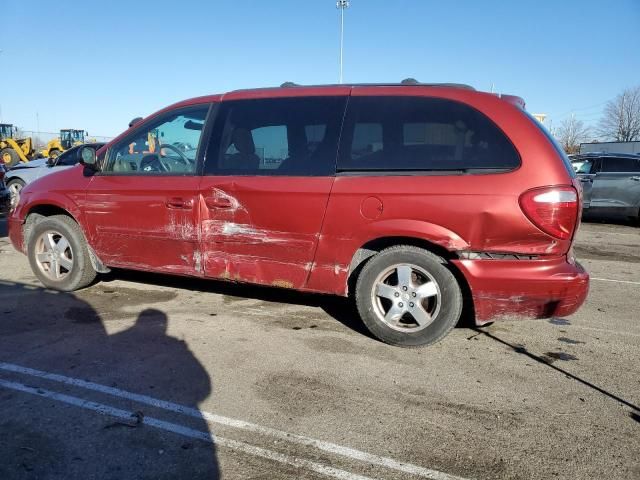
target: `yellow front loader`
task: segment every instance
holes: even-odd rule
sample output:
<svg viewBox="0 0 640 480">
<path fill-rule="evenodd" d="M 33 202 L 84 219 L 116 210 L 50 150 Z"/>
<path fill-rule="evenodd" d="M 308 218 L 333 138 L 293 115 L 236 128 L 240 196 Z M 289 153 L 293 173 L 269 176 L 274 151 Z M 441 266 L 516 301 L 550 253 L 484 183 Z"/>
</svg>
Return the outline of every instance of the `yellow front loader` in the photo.
<svg viewBox="0 0 640 480">
<path fill-rule="evenodd" d="M 27 162 L 34 157 L 35 153 L 33 146 L 33 142 L 31 137 L 17 138 L 17 128 L 10 124 L 0 124 L 0 160 L 8 169 L 21 161 Z"/>
<path fill-rule="evenodd" d="M 55 158 L 66 150 L 74 146 L 85 143 L 86 132 L 84 130 L 68 129 L 62 129 L 60 132 L 60 136 L 48 142 L 47 146 L 41 153 L 44 157 Z"/>
</svg>

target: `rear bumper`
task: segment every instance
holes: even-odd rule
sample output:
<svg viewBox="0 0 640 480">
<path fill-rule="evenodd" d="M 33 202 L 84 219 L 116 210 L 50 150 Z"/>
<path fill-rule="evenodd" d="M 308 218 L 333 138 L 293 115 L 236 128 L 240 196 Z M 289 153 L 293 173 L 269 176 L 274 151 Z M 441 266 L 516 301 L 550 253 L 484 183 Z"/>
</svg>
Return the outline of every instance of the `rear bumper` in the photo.
<svg viewBox="0 0 640 480">
<path fill-rule="evenodd" d="M 579 263 L 570 263 L 565 256 L 553 259 L 504 261 L 500 260 L 459 260 L 454 262 L 463 273 L 469 284 L 474 304 L 476 323 L 480 325 L 503 318 L 515 317 L 536 318 L 546 318 L 571 315 L 579 309 L 586 299 L 589 289 L 589 275 Z"/>
<path fill-rule="evenodd" d="M 8 232 L 10 240 L 16 250 L 25 253 L 23 224 L 21 220 L 12 215 L 8 219 Z"/>
</svg>

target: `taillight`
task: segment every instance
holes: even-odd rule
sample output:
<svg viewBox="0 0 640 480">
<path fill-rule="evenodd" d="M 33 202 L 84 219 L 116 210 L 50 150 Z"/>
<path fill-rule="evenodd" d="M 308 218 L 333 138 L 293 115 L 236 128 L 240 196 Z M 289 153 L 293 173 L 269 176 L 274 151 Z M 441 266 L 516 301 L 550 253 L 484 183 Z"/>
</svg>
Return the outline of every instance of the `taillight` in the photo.
<svg viewBox="0 0 640 480">
<path fill-rule="evenodd" d="M 559 239 L 566 240 L 571 238 L 576 227 L 579 216 L 579 204 L 578 193 L 574 187 L 563 186 L 545 187 L 533 189 L 523 193 L 520 198 L 521 209 L 533 224 L 546 233 Z"/>
</svg>

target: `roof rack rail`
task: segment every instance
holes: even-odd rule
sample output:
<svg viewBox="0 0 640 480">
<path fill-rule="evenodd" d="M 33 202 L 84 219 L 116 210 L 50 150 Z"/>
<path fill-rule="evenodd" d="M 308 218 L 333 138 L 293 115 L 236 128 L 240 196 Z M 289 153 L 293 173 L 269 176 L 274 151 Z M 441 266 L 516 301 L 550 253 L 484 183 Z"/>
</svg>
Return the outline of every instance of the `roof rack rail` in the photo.
<svg viewBox="0 0 640 480">
<path fill-rule="evenodd" d="M 279 88 L 302 87 L 319 87 L 354 86 L 358 87 L 367 86 L 415 86 L 432 87 L 453 88 L 457 88 L 475 91 L 475 88 L 467 84 L 455 83 L 422 83 L 413 78 L 407 78 L 398 83 L 356 83 L 334 84 L 321 84 L 303 85 L 288 81 L 281 84 Z"/>
</svg>

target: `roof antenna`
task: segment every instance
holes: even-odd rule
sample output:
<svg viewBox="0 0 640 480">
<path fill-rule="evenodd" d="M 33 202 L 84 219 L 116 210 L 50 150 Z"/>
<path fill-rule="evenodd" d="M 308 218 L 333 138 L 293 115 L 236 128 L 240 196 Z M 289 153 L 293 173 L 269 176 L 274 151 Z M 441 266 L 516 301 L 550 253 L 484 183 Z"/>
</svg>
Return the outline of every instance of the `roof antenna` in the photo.
<svg viewBox="0 0 640 480">
<path fill-rule="evenodd" d="M 420 83 L 414 78 L 410 77 L 402 80 L 400 83 L 404 85 L 416 85 Z"/>
<path fill-rule="evenodd" d="M 294 82 L 286 81 L 279 86 L 283 88 L 291 87 L 295 87 L 300 86 Z"/>
</svg>

